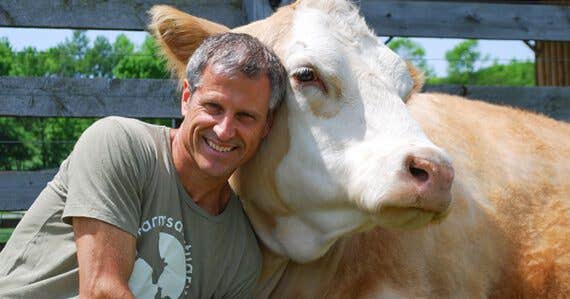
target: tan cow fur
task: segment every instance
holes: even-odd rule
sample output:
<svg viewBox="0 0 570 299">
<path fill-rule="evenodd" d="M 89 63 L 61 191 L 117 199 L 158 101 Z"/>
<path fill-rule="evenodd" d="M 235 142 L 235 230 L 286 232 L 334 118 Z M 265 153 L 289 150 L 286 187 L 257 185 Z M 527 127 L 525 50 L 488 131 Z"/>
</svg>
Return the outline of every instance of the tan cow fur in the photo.
<svg viewBox="0 0 570 299">
<path fill-rule="evenodd" d="M 152 33 L 166 60 L 169 68 L 180 80 L 186 78 L 186 64 L 190 56 L 206 37 L 218 33 L 230 31 L 227 27 L 201 18 L 195 17 L 171 7 L 164 5 L 156 5 L 148 12 L 152 17 L 148 30 Z"/>
<path fill-rule="evenodd" d="M 569 298 L 570 292 L 570 125 L 531 113 L 442 94 L 414 94 L 407 103 L 412 114 L 435 144 L 445 149 L 452 158 L 456 174 L 453 187 L 454 203 L 450 215 L 439 224 L 412 231 L 388 230 L 378 227 L 370 231 L 343 237 L 319 260 L 306 264 L 297 264 L 268 251 L 264 252 L 264 267 L 260 284 L 260 297 L 270 295 L 275 298 L 372 298 L 380 294 L 392 298 Z M 284 215 L 292 212 L 280 200 L 275 186 L 274 172 L 289 148 L 286 111 L 283 104 L 270 136 L 259 151 L 265 152 L 234 177 L 233 184 L 244 201 L 249 217 L 261 219 L 268 230 L 272 228 L 275 215 Z M 185 67 L 182 62 L 207 34 L 225 30 L 190 16 L 161 7 L 153 12 L 163 16 L 154 18 L 151 26 L 174 70 L 179 73 Z M 235 29 L 256 36 L 282 54 L 282 43 L 287 36 L 295 6 L 289 6 L 267 19 Z M 160 37 L 173 30 L 182 30 L 193 41 L 191 46 Z M 248 189 L 241 182 L 253 176 L 263 177 L 258 188 Z M 274 194 L 273 200 L 248 202 L 249 197 L 257 198 L 257 194 Z M 169 14 L 186 21 L 162 22 Z M 168 24 L 186 24 L 183 29 L 178 26 Z M 420 89 L 419 79 L 414 89 Z M 170 47 L 182 49 L 180 53 Z"/>
</svg>

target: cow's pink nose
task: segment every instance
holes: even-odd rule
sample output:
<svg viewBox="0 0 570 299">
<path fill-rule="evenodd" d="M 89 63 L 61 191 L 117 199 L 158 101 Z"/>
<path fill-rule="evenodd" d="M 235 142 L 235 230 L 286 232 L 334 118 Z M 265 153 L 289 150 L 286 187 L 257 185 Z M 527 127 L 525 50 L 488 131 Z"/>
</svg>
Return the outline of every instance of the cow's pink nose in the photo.
<svg viewBox="0 0 570 299">
<path fill-rule="evenodd" d="M 454 176 L 454 171 L 450 163 L 446 161 L 437 162 L 416 156 L 410 155 L 406 160 L 406 166 L 409 172 L 417 197 L 416 202 L 416 206 L 425 210 L 436 212 L 443 212 L 447 210 L 452 198 L 450 190 Z"/>
</svg>

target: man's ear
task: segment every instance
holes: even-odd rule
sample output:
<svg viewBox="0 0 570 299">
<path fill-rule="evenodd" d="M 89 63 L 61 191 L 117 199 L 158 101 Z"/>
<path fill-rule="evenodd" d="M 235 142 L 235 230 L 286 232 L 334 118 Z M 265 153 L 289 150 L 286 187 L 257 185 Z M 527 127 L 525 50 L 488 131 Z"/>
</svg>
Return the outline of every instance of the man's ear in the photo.
<svg viewBox="0 0 570 299">
<path fill-rule="evenodd" d="M 167 64 L 171 72 L 177 76 L 180 80 L 185 79 L 186 74 L 185 69 L 189 59 L 193 52 L 197 49 L 204 39 L 212 35 L 230 31 L 227 27 L 201 18 L 195 17 L 172 7 L 164 5 L 156 5 L 151 8 L 149 12 L 151 21 L 148 27 L 167 61 Z"/>
<path fill-rule="evenodd" d="M 268 114 L 265 125 L 262 132 L 262 138 L 266 138 L 269 133 L 271 128 L 273 124 L 273 122 L 275 111 L 269 111 Z"/>
<path fill-rule="evenodd" d="M 187 108 L 192 95 L 191 91 L 189 89 L 189 84 L 187 79 L 184 79 L 183 82 L 183 87 L 181 99 L 181 112 L 182 116 L 185 116 L 188 108 Z"/>
</svg>

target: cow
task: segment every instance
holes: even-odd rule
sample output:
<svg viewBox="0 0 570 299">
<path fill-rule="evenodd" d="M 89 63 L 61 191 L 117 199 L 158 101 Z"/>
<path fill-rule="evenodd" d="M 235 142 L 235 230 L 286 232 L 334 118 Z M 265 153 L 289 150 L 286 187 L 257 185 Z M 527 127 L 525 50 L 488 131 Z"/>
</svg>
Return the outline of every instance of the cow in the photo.
<svg viewBox="0 0 570 299">
<path fill-rule="evenodd" d="M 276 113 L 272 129 L 255 158 L 232 176 L 232 185 L 240 197 L 262 245 L 264 264 L 256 296 L 263 298 L 570 298 L 570 125 L 537 114 L 444 94 L 421 94 L 422 75 L 385 46 L 370 30 L 354 5 L 344 0 L 301 0 L 280 9 L 270 17 L 232 30 L 253 35 L 275 50 L 288 70 L 290 83 L 285 102 Z M 183 80 L 187 59 L 205 37 L 231 29 L 166 6 L 154 6 L 151 11 L 150 29 L 162 50 L 172 71 Z"/>
</svg>

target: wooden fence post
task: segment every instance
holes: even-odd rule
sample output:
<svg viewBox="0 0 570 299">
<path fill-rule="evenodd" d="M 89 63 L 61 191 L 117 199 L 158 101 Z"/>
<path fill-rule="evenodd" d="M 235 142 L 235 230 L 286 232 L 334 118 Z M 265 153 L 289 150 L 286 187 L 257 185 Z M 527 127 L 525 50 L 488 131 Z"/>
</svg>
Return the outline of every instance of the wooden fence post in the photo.
<svg viewBox="0 0 570 299">
<path fill-rule="evenodd" d="M 539 86 L 570 86 L 570 42 L 566 41 L 537 41 L 535 47 L 535 63 L 536 85 Z M 555 4 L 565 6 L 570 5 L 570 0 L 543 0 L 547 4 Z M 570 36 L 570 28 L 568 33 Z"/>
<path fill-rule="evenodd" d="M 536 82 L 537 86 L 570 86 L 570 42 L 537 41 L 535 49 L 536 73 Z"/>
</svg>

